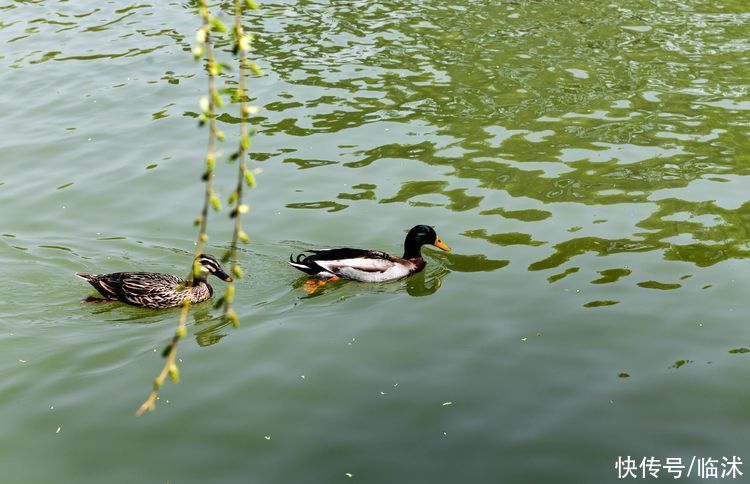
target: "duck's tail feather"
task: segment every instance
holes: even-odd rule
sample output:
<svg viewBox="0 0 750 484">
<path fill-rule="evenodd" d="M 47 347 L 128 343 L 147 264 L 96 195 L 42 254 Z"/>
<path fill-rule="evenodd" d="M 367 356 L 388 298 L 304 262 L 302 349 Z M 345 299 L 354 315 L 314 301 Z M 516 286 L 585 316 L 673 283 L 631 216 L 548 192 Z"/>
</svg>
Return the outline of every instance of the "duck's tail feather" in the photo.
<svg viewBox="0 0 750 484">
<path fill-rule="evenodd" d="M 90 282 L 98 277 L 96 274 L 87 273 L 83 272 L 76 272 L 75 275 L 80 278 L 88 282 Z"/>
<path fill-rule="evenodd" d="M 289 260 L 289 264 L 297 269 L 310 275 L 315 275 L 323 269 L 313 262 L 304 262 L 304 254 L 299 254 L 295 259 L 293 254 L 291 254 Z"/>
</svg>

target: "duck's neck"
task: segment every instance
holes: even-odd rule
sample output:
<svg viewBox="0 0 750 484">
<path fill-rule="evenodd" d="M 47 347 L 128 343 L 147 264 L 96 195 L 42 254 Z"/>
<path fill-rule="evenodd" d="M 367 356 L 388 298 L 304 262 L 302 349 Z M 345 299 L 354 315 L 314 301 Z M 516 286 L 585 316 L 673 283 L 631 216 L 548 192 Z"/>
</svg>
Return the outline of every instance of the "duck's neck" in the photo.
<svg viewBox="0 0 750 484">
<path fill-rule="evenodd" d="M 189 297 L 192 303 L 197 303 L 202 302 L 212 297 L 213 293 L 213 289 L 209 284 L 204 281 L 200 280 L 196 280 L 193 285 L 189 290 Z"/>
<path fill-rule="evenodd" d="M 421 246 L 411 241 L 407 240 L 404 246 L 404 252 L 403 259 L 422 259 L 421 250 Z"/>
<path fill-rule="evenodd" d="M 195 293 L 200 293 L 208 291 L 209 297 L 213 295 L 213 289 L 211 285 L 207 283 L 205 277 L 199 277 L 194 279 L 192 284 L 191 291 Z"/>
</svg>

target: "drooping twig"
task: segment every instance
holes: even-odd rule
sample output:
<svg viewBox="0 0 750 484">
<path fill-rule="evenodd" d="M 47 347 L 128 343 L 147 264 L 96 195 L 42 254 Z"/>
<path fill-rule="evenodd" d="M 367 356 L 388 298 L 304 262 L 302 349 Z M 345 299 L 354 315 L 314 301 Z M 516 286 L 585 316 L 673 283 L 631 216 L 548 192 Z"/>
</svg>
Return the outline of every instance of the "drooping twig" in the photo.
<svg viewBox="0 0 750 484">
<path fill-rule="evenodd" d="M 198 238 L 195 250 L 195 257 L 201 254 L 207 239 L 207 224 L 210 205 L 217 211 L 221 208 L 220 200 L 213 191 L 212 185 L 216 154 L 215 145 L 219 133 L 216 121 L 216 105 L 221 106 L 221 100 L 216 89 L 215 78 L 218 74 L 218 65 L 214 57 L 211 39 L 211 29 L 221 30 L 222 24 L 210 15 L 207 5 L 206 0 L 200 0 L 199 12 L 202 18 L 202 25 L 196 36 L 198 42 L 193 50 L 197 59 L 205 59 L 208 76 L 208 96 L 201 99 L 201 108 L 203 112 L 200 116 L 201 125 L 208 123 L 209 129 L 208 149 L 206 157 L 206 169 L 202 177 L 205 183 L 204 203 L 200 214 L 195 221 L 199 228 Z M 143 412 L 154 408 L 161 387 L 168 374 L 176 384 L 179 380 L 179 371 L 176 361 L 177 350 L 179 341 L 186 335 L 186 325 L 190 304 L 190 299 L 186 296 L 183 301 L 177 329 L 170 342 L 163 354 L 166 358 L 165 364 L 159 374 L 155 379 L 150 394 L 137 410 L 135 415 L 140 416 Z M 187 279 L 185 294 L 193 285 L 194 279 L 200 272 L 200 266 L 194 261 Z"/>
<path fill-rule="evenodd" d="M 255 184 L 254 176 L 247 168 L 246 154 L 250 144 L 247 122 L 248 115 L 255 110 L 247 104 L 246 73 L 249 68 L 258 73 L 260 69 L 254 64 L 248 61 L 246 55 L 250 48 L 253 39 L 252 34 L 245 34 L 242 24 L 242 16 L 245 6 L 252 9 L 258 9 L 257 5 L 253 1 L 241 0 L 235 0 L 235 18 L 234 33 L 235 43 L 234 50 L 239 59 L 238 75 L 239 79 L 236 97 L 240 105 L 240 141 L 237 152 L 233 154 L 232 158 L 236 157 L 238 161 L 238 174 L 236 187 L 229 200 L 234 206 L 229 215 L 234 218 L 234 226 L 231 245 L 227 256 L 232 265 L 232 272 L 236 279 L 243 277 L 243 272 L 238 262 L 237 251 L 239 242 L 248 243 L 248 237 L 241 225 L 241 215 L 249 211 L 249 206 L 243 203 L 243 189 L 246 182 L 252 188 Z M 239 324 L 238 316 L 232 306 L 235 288 L 231 282 L 227 287 L 224 299 L 224 318 L 236 328 Z"/>
</svg>

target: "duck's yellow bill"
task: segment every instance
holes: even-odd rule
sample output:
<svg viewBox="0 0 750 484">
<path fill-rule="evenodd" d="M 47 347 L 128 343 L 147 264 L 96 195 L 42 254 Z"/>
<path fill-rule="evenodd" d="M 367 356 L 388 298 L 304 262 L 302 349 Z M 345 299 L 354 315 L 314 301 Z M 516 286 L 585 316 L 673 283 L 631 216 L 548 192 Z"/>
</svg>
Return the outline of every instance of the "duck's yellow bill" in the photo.
<svg viewBox="0 0 750 484">
<path fill-rule="evenodd" d="M 436 239 L 434 243 L 435 246 L 443 250 L 447 251 L 451 251 L 451 248 L 447 245 L 441 241 L 439 237 L 436 237 Z"/>
</svg>

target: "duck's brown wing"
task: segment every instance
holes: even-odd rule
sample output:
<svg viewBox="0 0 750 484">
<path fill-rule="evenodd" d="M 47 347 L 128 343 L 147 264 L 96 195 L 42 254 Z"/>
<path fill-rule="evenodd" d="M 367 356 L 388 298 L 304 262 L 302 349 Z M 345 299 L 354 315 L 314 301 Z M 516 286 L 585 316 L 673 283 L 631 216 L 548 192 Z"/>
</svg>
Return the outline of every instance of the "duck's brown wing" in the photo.
<svg viewBox="0 0 750 484">
<path fill-rule="evenodd" d="M 118 300 L 132 304 L 149 307 L 164 307 L 159 304 L 168 299 L 174 299 L 176 295 L 174 289 L 183 282 L 180 278 L 172 275 L 146 272 L 120 272 L 98 275 L 80 273 L 76 275 L 86 280 L 104 297 Z"/>
<path fill-rule="evenodd" d="M 172 275 L 153 273 L 125 273 L 125 275 L 119 279 L 120 284 L 119 287 L 122 294 L 122 300 L 131 304 L 152 308 L 161 308 L 179 304 L 183 297 L 174 289 L 184 282 L 184 281 L 178 277 Z"/>
</svg>

